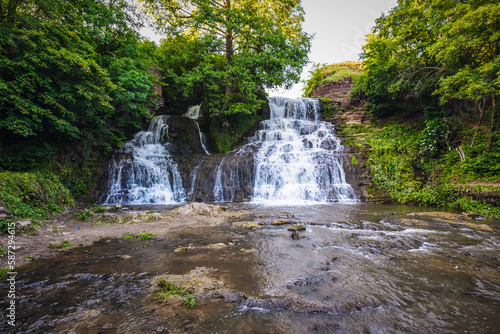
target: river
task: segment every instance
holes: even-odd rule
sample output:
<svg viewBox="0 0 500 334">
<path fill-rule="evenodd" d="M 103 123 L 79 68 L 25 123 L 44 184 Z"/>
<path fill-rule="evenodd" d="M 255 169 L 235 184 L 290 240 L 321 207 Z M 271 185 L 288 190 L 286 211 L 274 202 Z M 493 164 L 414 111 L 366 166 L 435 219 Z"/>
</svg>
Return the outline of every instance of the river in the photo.
<svg viewBox="0 0 500 334">
<path fill-rule="evenodd" d="M 266 206 L 255 204 L 228 204 L 230 210 L 242 209 L 254 211 L 262 229 L 244 229 L 228 223 L 217 226 L 179 229 L 145 241 L 104 238 L 90 246 L 69 249 L 54 258 L 32 262 L 18 269 L 17 327 L 9 328 L 4 313 L 0 329 L 3 333 L 25 333 L 498 333 L 500 328 L 500 222 L 481 219 L 458 220 L 456 215 L 448 213 L 426 215 L 429 209 L 409 206 L 334 203 L 325 205 L 297 206 Z M 199 294 L 193 309 L 184 307 L 181 300 L 169 300 L 166 304 L 153 298 L 154 280 L 159 274 L 175 279 L 184 275 L 193 275 L 192 281 L 204 285 L 209 294 Z M 291 239 L 290 224 L 272 225 L 273 219 L 302 223 L 306 228 L 297 239 Z M 6 291 L 7 284 L 3 281 L 1 291 Z M 4 311 L 7 305 L 5 300 L 1 306 Z"/>
</svg>

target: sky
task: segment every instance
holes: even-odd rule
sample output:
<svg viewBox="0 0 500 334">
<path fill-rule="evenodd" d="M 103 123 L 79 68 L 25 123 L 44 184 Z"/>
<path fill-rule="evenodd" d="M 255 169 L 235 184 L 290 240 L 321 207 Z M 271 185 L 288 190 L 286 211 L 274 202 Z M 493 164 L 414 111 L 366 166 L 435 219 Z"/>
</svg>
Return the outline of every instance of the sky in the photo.
<svg viewBox="0 0 500 334">
<path fill-rule="evenodd" d="M 342 62 L 347 60 L 357 61 L 361 52 L 361 47 L 364 43 L 365 35 L 370 32 L 375 23 L 375 19 L 381 16 L 382 12 L 386 13 L 397 4 L 397 0 L 302 0 L 302 5 L 305 11 L 305 20 L 303 27 L 306 32 L 314 35 L 311 50 L 309 55 L 310 65 L 305 68 L 302 74 L 302 80 L 306 80 L 313 63 L 329 64 Z M 297 98 L 301 96 L 303 83 L 295 84 L 290 90 L 277 89 L 269 92 L 271 96 L 283 96 Z M 149 29 L 142 29 L 143 35 L 158 42 L 160 37 Z"/>
</svg>

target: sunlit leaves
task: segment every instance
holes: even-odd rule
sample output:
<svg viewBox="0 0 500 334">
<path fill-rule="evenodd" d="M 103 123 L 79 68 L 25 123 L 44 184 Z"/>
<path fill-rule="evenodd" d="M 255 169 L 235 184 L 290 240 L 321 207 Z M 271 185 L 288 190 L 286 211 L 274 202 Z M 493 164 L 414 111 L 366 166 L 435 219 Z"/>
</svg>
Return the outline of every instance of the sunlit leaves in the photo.
<svg viewBox="0 0 500 334">
<path fill-rule="evenodd" d="M 169 35 L 160 49 L 173 51 L 176 55 L 172 56 L 162 52 L 168 65 L 161 66 L 168 72 L 167 79 L 185 87 L 182 95 L 197 95 L 207 102 L 211 113 L 218 114 L 250 113 L 259 108 L 262 101 L 256 97 L 261 89 L 279 86 L 289 87 L 299 80 L 302 67 L 306 64 L 310 43 L 310 37 L 302 31 L 303 11 L 299 0 L 282 0 L 278 1 L 258 0 L 195 0 L 185 1 L 159 0 L 144 0 L 158 27 Z M 198 45 L 199 49 L 193 50 L 193 45 Z M 190 54 L 182 54 L 188 50 L 192 50 Z M 189 55 L 194 60 L 188 60 Z"/>
<path fill-rule="evenodd" d="M 124 138 L 123 132 L 119 127 L 123 125 L 141 125 L 144 116 L 148 115 L 146 110 L 151 96 L 151 78 L 147 73 L 151 62 L 146 54 L 149 46 L 140 42 L 139 34 L 130 28 L 137 26 L 132 6 L 125 0 L 82 0 L 77 2 L 66 0 L 29 0 L 25 1 L 6 1 L 18 4 L 8 15 L 0 17 L 0 119 L 0 135 L 5 146 L 22 147 L 8 154 L 19 154 L 22 161 L 23 152 L 36 151 L 36 146 L 47 152 L 46 159 L 57 149 L 71 144 L 78 147 L 80 153 L 83 157 L 93 150 L 108 150 L 119 145 Z M 5 167 L 4 162 L 12 159 L 0 153 L 0 168 Z"/>
</svg>

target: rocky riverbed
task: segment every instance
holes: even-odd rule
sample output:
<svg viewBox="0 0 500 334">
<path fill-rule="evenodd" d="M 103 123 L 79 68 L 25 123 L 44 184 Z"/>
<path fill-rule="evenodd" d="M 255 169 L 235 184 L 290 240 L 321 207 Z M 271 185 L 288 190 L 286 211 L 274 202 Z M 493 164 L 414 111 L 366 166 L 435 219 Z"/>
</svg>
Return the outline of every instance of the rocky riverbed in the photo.
<svg viewBox="0 0 500 334">
<path fill-rule="evenodd" d="M 16 289 L 16 327 L 9 326 L 3 312 L 0 331 L 10 333 L 276 333 L 430 332 L 453 333 L 464 331 L 493 334 L 499 325 L 500 295 L 499 223 L 475 217 L 447 212 L 430 212 L 420 208 L 361 204 L 296 207 L 264 207 L 234 204 L 227 206 L 193 203 L 177 208 L 111 207 L 83 222 L 75 219 L 82 209 L 67 212 L 24 234 L 16 236 L 17 258 L 25 262 L 18 270 Z M 169 282 L 195 298 L 193 308 L 181 298 L 158 298 L 160 280 Z M 69 241 L 71 247 L 56 249 L 46 248 L 52 244 L 62 244 Z M 6 311 L 8 299 L 4 298 L 1 307 Z M 139 235 L 150 232 L 149 237 L 142 241 Z M 2 291 L 6 291 L 7 285 L 3 280 Z"/>
</svg>

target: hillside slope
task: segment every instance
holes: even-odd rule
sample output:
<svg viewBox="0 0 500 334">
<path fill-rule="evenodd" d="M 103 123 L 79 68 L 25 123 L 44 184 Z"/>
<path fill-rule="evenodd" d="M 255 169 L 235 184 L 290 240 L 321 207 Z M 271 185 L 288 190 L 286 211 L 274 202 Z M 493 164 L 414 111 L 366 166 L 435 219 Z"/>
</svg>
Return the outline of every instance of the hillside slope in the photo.
<svg viewBox="0 0 500 334">
<path fill-rule="evenodd" d="M 500 177 L 496 171 L 498 167 L 494 160 L 489 160 L 484 151 L 490 136 L 486 127 L 480 127 L 475 139 L 475 144 L 471 145 L 478 123 L 473 119 L 449 115 L 440 119 L 442 123 L 437 126 L 427 119 L 424 111 L 413 108 L 384 119 L 375 117 L 365 110 L 365 102 L 359 95 L 353 97 L 352 90 L 357 74 L 352 72 L 352 62 L 330 65 L 316 69 L 308 83 L 306 90 L 307 96 L 322 98 L 324 106 L 323 111 L 324 117 L 335 125 L 340 136 L 348 147 L 347 152 L 352 159 L 356 172 L 360 174 L 355 181 L 365 189 L 362 200 L 379 202 L 383 201 L 395 203 L 440 206 L 488 217 L 500 217 Z M 490 145 L 494 149 L 498 143 L 494 141 Z M 360 63 L 356 71 L 361 74 Z M 335 75 L 337 80 L 327 80 Z"/>
</svg>

